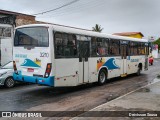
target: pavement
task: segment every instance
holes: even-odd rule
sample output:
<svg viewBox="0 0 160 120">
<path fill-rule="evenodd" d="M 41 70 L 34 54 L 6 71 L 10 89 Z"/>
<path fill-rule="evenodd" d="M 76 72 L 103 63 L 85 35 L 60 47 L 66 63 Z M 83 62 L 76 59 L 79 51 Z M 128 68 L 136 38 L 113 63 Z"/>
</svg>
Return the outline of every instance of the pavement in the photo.
<svg viewBox="0 0 160 120">
<path fill-rule="evenodd" d="M 160 119 L 160 110 L 160 80 L 159 78 L 155 78 L 153 82 L 145 86 L 130 92 L 126 94 L 111 101 L 97 107 L 83 114 L 82 114 L 77 117 L 70 119 L 73 120 L 93 120 L 91 119 L 98 120 L 134 120 L 158 120 Z"/>
<path fill-rule="evenodd" d="M 109 80 L 106 84 L 102 86 L 98 86 L 95 84 L 80 86 L 72 88 L 55 88 L 43 86 L 31 85 L 18 85 L 11 89 L 7 89 L 4 87 L 0 87 L 0 104 L 0 111 L 25 111 L 23 112 L 37 111 L 48 112 L 41 118 L 36 119 L 43 120 L 68 120 L 73 118 L 74 120 L 80 119 L 84 120 L 89 119 L 106 120 L 123 120 L 127 119 L 128 120 L 132 119 L 132 117 L 127 117 L 129 116 L 129 112 L 146 110 L 151 112 L 155 111 L 160 111 L 160 94 L 159 96 L 160 90 L 160 79 L 154 79 L 160 72 L 160 59 L 156 59 L 154 65 L 150 66 L 148 71 L 143 71 L 142 75 L 138 76 L 134 75 L 130 75 L 125 78 L 116 78 Z M 0 118 L 0 120 L 20 120 L 23 118 L 15 118 Z M 61 115 L 61 113 L 67 116 L 57 118 L 48 116 L 54 116 Z M 158 120 L 160 119 L 155 117 L 151 120 Z M 26 120 L 30 119 L 31 120 L 36 118 L 24 118 Z M 51 115 L 46 115 L 46 114 L 51 111 Z M 86 116 L 81 114 L 85 112 Z M 76 115 L 79 117 L 72 118 Z M 143 119 L 139 117 L 135 119 Z M 145 120 L 149 120 L 148 116 Z"/>
</svg>

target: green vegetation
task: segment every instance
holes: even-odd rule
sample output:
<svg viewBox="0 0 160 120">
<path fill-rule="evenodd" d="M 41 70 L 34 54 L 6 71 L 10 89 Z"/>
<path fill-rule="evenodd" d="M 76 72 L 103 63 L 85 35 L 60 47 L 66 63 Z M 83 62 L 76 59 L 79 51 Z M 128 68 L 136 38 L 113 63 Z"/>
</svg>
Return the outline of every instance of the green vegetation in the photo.
<svg viewBox="0 0 160 120">
<path fill-rule="evenodd" d="M 92 27 L 92 30 L 96 32 L 102 32 L 103 28 L 101 28 L 101 25 L 96 24 L 95 27 Z"/>
</svg>

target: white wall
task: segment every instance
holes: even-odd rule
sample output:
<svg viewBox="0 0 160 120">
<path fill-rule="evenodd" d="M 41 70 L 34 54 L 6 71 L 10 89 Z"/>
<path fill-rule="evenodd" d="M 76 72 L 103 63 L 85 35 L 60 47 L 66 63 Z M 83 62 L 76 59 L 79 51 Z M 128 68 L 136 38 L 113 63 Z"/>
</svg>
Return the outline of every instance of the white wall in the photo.
<svg viewBox="0 0 160 120">
<path fill-rule="evenodd" d="M 13 51 L 12 46 L 12 38 L 3 38 L 5 39 L 1 39 L 1 65 L 3 65 L 9 62 L 10 61 L 12 61 L 12 49 Z"/>
<path fill-rule="evenodd" d="M 1 36 L 0 41 L 1 45 L 0 43 L 1 55 L 1 65 L 3 65 L 9 62 L 10 61 L 12 61 L 13 47 L 13 27 L 10 25 L 4 24 L 0 24 L 0 28 L 1 27 L 5 28 L 3 27 L 10 28 L 11 28 L 11 37 L 5 37 Z"/>
<path fill-rule="evenodd" d="M 158 58 L 159 57 L 158 50 L 157 48 L 157 50 L 153 50 L 152 53 L 152 55 L 154 58 Z"/>
</svg>

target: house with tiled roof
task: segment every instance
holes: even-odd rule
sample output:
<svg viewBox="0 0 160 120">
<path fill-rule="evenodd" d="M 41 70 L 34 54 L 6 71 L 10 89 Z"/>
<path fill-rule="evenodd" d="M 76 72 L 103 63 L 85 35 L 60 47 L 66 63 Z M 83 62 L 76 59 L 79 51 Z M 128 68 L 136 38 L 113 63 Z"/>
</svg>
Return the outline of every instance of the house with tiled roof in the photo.
<svg viewBox="0 0 160 120">
<path fill-rule="evenodd" d="M 144 36 L 141 32 L 124 32 L 120 33 L 115 33 L 112 35 L 116 35 L 129 37 L 142 39 Z"/>
</svg>

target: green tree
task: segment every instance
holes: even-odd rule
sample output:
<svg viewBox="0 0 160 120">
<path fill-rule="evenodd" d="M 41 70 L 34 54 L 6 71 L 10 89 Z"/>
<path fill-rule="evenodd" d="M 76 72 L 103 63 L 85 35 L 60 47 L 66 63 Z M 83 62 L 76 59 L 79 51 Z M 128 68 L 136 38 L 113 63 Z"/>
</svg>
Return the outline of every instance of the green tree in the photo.
<svg viewBox="0 0 160 120">
<path fill-rule="evenodd" d="M 102 32 L 103 28 L 101 28 L 101 25 L 96 24 L 95 27 L 92 27 L 92 31 L 98 32 Z"/>
<path fill-rule="evenodd" d="M 160 49 L 160 38 L 159 38 L 154 42 L 153 43 L 153 44 L 157 44 L 158 46 L 159 51 Z"/>
</svg>

